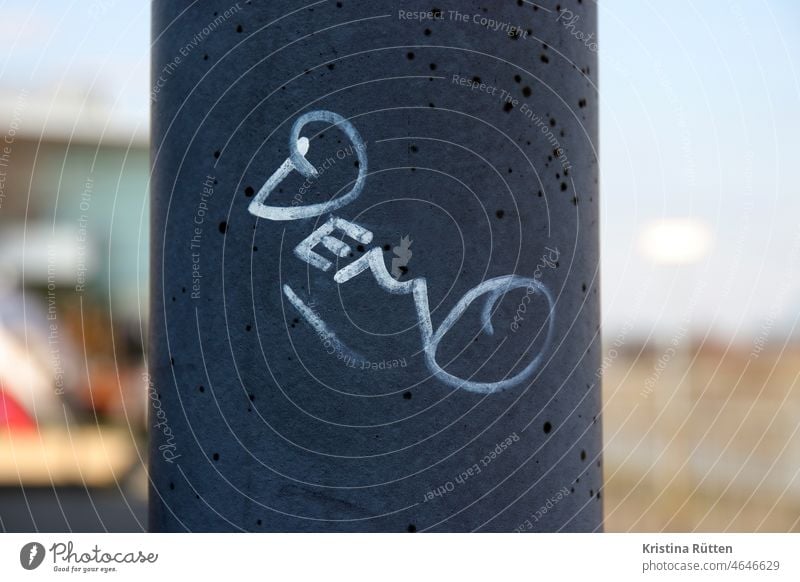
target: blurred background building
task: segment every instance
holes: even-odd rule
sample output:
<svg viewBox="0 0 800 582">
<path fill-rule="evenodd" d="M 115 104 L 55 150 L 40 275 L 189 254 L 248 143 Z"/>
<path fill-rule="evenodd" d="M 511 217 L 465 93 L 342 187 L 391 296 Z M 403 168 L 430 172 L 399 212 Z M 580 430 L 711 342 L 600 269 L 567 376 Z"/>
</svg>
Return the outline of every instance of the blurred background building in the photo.
<svg viewBox="0 0 800 582">
<path fill-rule="evenodd" d="M 149 156 L 147 136 L 128 115 L 121 115 L 102 88 L 87 79 L 65 75 L 60 82 L 49 74 L 31 75 L 31 70 L 9 73 L 18 63 L 6 62 L 7 76 L 0 74 L 0 127 L 4 135 L 0 144 L 0 530 L 65 530 L 142 529 L 144 522 L 146 476 L 142 465 L 146 402 L 143 355 L 147 306 L 147 241 Z M 30 20 L 15 22 L 23 30 L 37 25 L 34 9 Z"/>
<path fill-rule="evenodd" d="M 800 6 L 792 0 L 675 2 L 604 0 L 600 3 L 601 140 L 603 220 L 604 396 L 606 530 L 613 531 L 800 531 L 800 411 L 798 319 L 800 312 L 800 188 L 795 174 L 800 130 L 800 37 L 794 34 Z M 142 530 L 147 479 L 144 475 L 146 380 L 142 354 L 146 337 L 148 206 L 149 5 L 99 0 L 80 5 L 45 0 L 3 8 L 4 49 L 0 61 L 0 453 L 0 530 Z"/>
</svg>

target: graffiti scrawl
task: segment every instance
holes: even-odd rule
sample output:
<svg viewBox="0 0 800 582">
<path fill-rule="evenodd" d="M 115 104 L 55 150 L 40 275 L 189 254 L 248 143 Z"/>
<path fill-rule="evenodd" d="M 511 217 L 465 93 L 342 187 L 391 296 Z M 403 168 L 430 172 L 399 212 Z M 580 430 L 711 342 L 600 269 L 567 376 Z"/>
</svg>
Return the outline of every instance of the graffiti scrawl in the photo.
<svg viewBox="0 0 800 582">
<path fill-rule="evenodd" d="M 508 275 L 483 281 L 464 295 L 435 330 L 431 317 L 426 278 L 419 277 L 404 281 L 388 270 L 380 247 L 373 246 L 357 259 L 333 274 L 333 279 L 339 286 L 366 272 L 370 273 L 382 290 L 395 295 L 410 295 L 414 301 L 426 365 L 433 376 L 445 384 L 472 392 L 486 394 L 495 393 L 520 384 L 529 379 L 539 367 L 552 342 L 555 313 L 554 300 L 548 288 L 536 278 Z M 260 218 L 275 221 L 291 221 L 312 218 L 337 211 L 356 199 L 364 189 L 368 172 L 368 162 L 365 142 L 351 122 L 340 115 L 329 111 L 313 111 L 300 116 L 293 125 L 289 139 L 289 158 L 270 176 L 249 205 L 249 212 Z M 539 294 L 547 301 L 549 314 L 545 339 L 537 355 L 520 371 L 513 376 L 486 382 L 456 376 L 444 370 L 437 361 L 436 355 L 441 341 L 475 301 L 482 300 L 481 321 L 483 333 L 493 335 L 492 312 L 505 293 L 526 288 L 528 295 Z M 287 207 L 267 205 L 268 197 L 285 178 L 295 171 L 307 178 L 318 178 L 319 172 L 305 157 L 311 147 L 308 138 L 299 136 L 303 127 L 312 122 L 324 122 L 337 126 L 350 140 L 358 159 L 358 175 L 350 191 L 327 202 Z M 350 257 L 352 250 L 345 238 L 367 247 L 373 242 L 373 233 L 365 228 L 338 216 L 331 215 L 326 222 L 317 228 L 294 248 L 294 256 L 326 274 L 334 267 L 334 263 L 317 251 L 321 246 L 338 258 Z M 336 338 L 334 333 L 318 314 L 305 303 L 289 285 L 283 285 L 283 294 L 302 317 L 319 333 Z M 404 250 L 410 259 L 408 244 Z"/>
</svg>

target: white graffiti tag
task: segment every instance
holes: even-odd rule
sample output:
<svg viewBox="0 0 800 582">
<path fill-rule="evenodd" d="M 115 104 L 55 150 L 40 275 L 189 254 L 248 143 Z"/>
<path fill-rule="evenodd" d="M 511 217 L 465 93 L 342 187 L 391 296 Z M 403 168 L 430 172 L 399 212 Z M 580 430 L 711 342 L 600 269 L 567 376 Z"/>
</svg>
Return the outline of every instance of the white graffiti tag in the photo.
<svg viewBox="0 0 800 582">
<path fill-rule="evenodd" d="M 464 295 L 435 330 L 432 323 L 426 280 L 423 276 L 400 282 L 388 271 L 381 247 L 372 247 L 358 259 L 335 272 L 332 279 L 338 284 L 343 284 L 368 270 L 382 289 L 391 294 L 412 296 L 416 310 L 426 364 L 435 377 L 448 385 L 477 393 L 494 393 L 520 384 L 529 379 L 540 365 L 552 341 L 555 311 L 554 300 L 548 288 L 535 278 L 507 275 L 484 281 Z M 366 145 L 353 125 L 341 115 L 327 111 L 314 111 L 303 115 L 294 122 L 289 139 L 290 156 L 269 178 L 250 204 L 249 212 L 258 217 L 275 221 L 288 221 L 316 217 L 336 210 L 355 200 L 363 190 L 367 174 Z M 489 382 L 475 381 L 458 377 L 444 370 L 437 361 L 436 356 L 440 343 L 474 301 L 483 298 L 481 317 L 483 331 L 491 336 L 494 332 L 491 317 L 496 305 L 505 294 L 523 287 L 530 294 L 540 294 L 548 303 L 547 330 L 543 344 L 537 355 L 516 375 Z M 337 126 L 350 140 L 357 154 L 359 171 L 353 188 L 346 194 L 326 202 L 292 207 L 270 206 L 264 203 L 273 191 L 291 172 L 296 171 L 305 177 L 316 177 L 320 174 L 305 157 L 309 150 L 310 141 L 299 133 L 310 122 L 325 122 Z M 335 264 L 314 250 L 321 245 L 339 259 L 351 256 L 351 247 L 336 234 L 343 235 L 363 245 L 370 245 L 374 234 L 361 226 L 333 215 L 324 224 L 316 229 L 295 247 L 294 253 L 299 259 L 324 272 L 329 272 Z M 324 322 L 288 285 L 283 285 L 283 293 L 298 312 L 316 331 L 323 330 L 331 337 L 335 337 Z"/>
</svg>

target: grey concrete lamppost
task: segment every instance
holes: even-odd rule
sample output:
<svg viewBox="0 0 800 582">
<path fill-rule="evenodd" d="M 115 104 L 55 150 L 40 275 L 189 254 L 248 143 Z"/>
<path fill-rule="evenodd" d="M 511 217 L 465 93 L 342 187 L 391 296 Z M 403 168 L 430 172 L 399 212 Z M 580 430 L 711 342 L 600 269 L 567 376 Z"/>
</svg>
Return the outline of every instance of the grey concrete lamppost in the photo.
<svg viewBox="0 0 800 582">
<path fill-rule="evenodd" d="M 434 7 L 425 2 L 205 0 L 201 2 L 159 0 L 153 3 L 150 370 L 150 528 L 154 531 L 420 532 L 467 531 L 596 531 L 602 528 L 598 218 L 596 4 L 588 1 L 443 1 Z"/>
</svg>

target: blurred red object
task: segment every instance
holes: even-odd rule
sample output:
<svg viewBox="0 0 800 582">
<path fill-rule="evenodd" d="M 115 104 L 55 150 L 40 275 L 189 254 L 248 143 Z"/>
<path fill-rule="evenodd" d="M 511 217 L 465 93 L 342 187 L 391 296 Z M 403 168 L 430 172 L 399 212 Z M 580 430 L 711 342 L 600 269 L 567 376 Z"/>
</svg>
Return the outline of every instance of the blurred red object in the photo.
<svg viewBox="0 0 800 582">
<path fill-rule="evenodd" d="M 4 426 L 14 430 L 23 429 L 32 429 L 36 427 L 36 424 L 21 405 L 9 394 L 0 389 L 0 426 Z"/>
</svg>

